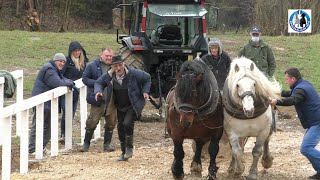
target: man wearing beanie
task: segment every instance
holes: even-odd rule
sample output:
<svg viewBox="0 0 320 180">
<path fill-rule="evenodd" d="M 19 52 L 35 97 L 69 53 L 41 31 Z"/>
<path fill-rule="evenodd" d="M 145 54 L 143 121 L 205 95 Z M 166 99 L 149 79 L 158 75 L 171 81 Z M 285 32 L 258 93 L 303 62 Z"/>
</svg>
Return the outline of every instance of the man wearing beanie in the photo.
<svg viewBox="0 0 320 180">
<path fill-rule="evenodd" d="M 230 68 L 231 60 L 229 56 L 223 49 L 221 41 L 217 38 L 210 38 L 208 44 L 208 54 L 204 55 L 201 59 L 207 64 L 215 76 L 218 83 L 219 88 L 220 92 L 222 92 L 224 84 L 228 74 Z"/>
<path fill-rule="evenodd" d="M 150 90 L 151 83 L 151 79 L 149 74 L 143 71 L 136 69 L 131 68 L 125 65 L 120 55 L 112 56 L 112 61 L 111 70 L 104 74 L 95 82 L 94 87 L 94 92 L 96 99 L 102 97 L 104 88 L 108 88 L 107 92 L 108 92 L 105 98 L 105 105 L 109 106 L 112 93 L 114 98 L 114 103 L 117 110 L 117 116 L 118 122 L 117 126 L 118 130 L 118 136 L 120 141 L 121 149 L 122 153 L 118 159 L 118 161 L 125 161 L 132 157 L 133 153 L 133 143 L 134 121 L 139 118 L 146 102 L 149 98 L 148 94 Z"/>
<path fill-rule="evenodd" d="M 75 84 L 72 80 L 64 78 L 61 71 L 65 64 L 66 60 L 65 56 L 61 53 L 56 53 L 52 59 L 42 67 L 38 74 L 33 86 L 32 97 L 60 86 L 66 86 L 71 88 Z M 43 149 L 45 154 L 45 148 L 51 138 L 51 100 L 44 103 L 43 119 L 44 118 L 43 141 Z M 29 136 L 29 153 L 35 153 L 35 147 L 36 125 L 36 110 L 37 109 L 33 108 L 33 116 L 31 128 Z"/>
</svg>

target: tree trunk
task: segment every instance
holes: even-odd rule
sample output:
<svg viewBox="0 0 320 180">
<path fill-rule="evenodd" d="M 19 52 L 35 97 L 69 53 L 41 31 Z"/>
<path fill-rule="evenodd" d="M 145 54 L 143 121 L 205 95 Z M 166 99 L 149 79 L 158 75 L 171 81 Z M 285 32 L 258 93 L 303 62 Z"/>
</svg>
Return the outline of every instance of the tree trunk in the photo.
<svg viewBox="0 0 320 180">
<path fill-rule="evenodd" d="M 20 12 L 19 8 L 20 0 L 17 0 L 16 3 L 16 16 L 19 16 Z M 2 0 L 1 1 L 2 3 Z"/>
<path fill-rule="evenodd" d="M 70 12 L 71 4 L 71 0 L 66 0 L 65 3 L 65 8 L 63 21 L 58 31 L 59 32 L 66 32 L 64 31 L 68 30 L 69 13 Z"/>
<path fill-rule="evenodd" d="M 127 7 L 123 6 L 122 13 L 122 32 L 126 32 L 126 26 L 125 28 L 126 18 L 126 8 Z M 122 0 L 122 3 L 125 4 L 126 2 L 126 0 Z"/>
</svg>

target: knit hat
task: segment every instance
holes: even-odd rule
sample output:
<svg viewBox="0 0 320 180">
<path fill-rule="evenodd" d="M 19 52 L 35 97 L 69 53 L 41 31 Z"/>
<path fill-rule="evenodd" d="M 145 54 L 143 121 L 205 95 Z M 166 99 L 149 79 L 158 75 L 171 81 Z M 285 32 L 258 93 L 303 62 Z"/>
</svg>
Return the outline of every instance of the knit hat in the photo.
<svg viewBox="0 0 320 180">
<path fill-rule="evenodd" d="M 66 58 L 63 53 L 56 53 L 53 58 L 53 61 L 62 61 L 60 60 L 66 61 Z"/>
<path fill-rule="evenodd" d="M 123 61 L 120 55 L 115 55 L 117 56 L 113 56 L 112 59 L 112 64 L 118 64 L 123 62 Z"/>
</svg>

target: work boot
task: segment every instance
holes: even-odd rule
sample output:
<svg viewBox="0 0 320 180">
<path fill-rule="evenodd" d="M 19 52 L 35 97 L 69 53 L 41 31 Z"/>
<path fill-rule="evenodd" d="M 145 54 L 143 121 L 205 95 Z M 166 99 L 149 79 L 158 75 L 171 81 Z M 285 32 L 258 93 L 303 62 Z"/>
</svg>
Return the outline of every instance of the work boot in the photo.
<svg viewBox="0 0 320 180">
<path fill-rule="evenodd" d="M 133 135 L 129 136 L 127 136 L 126 139 L 126 148 L 125 152 L 124 157 L 125 158 L 129 159 L 130 158 L 133 156 Z"/>
<path fill-rule="evenodd" d="M 114 150 L 114 149 L 111 144 L 112 134 L 113 134 L 113 130 L 105 130 L 104 137 L 104 151 L 109 152 L 115 151 Z"/>
<path fill-rule="evenodd" d="M 86 152 L 88 151 L 90 146 L 90 142 L 94 132 L 93 130 L 86 130 L 84 142 L 80 151 L 82 152 Z"/>
<path fill-rule="evenodd" d="M 126 149 L 126 143 L 124 142 L 120 142 L 121 148 L 122 153 L 117 160 L 118 161 L 127 161 L 128 159 L 124 157 Z"/>
<path fill-rule="evenodd" d="M 65 143 L 65 136 L 66 135 L 62 134 L 61 135 L 58 141 L 59 141 L 60 144 L 64 145 Z"/>
</svg>

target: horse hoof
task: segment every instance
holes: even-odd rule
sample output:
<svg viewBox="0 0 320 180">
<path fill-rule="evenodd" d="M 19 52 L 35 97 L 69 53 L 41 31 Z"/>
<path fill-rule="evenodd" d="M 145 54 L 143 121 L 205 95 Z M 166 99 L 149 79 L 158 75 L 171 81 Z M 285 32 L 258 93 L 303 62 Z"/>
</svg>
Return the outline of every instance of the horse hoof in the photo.
<svg viewBox="0 0 320 180">
<path fill-rule="evenodd" d="M 273 162 L 273 157 L 272 156 L 268 158 L 262 158 L 261 161 L 262 166 L 266 169 L 270 168 L 272 166 Z"/>
<path fill-rule="evenodd" d="M 212 174 L 211 176 L 209 173 L 208 178 L 208 180 L 216 180 L 217 178 L 216 179 L 216 174 Z"/>
<path fill-rule="evenodd" d="M 255 175 L 250 175 L 246 177 L 246 180 L 256 180 L 257 178 L 257 176 Z"/>
<path fill-rule="evenodd" d="M 182 174 L 182 175 L 178 177 L 178 176 L 173 175 L 173 178 L 176 180 L 183 180 L 184 176 L 184 174 Z"/>
<path fill-rule="evenodd" d="M 235 173 L 232 167 L 229 167 L 227 173 L 228 171 L 229 176 L 230 175 Z"/>
<path fill-rule="evenodd" d="M 202 170 L 202 165 L 197 163 L 193 161 L 191 164 L 191 169 L 190 170 L 192 175 L 199 176 L 201 176 Z"/>
</svg>

